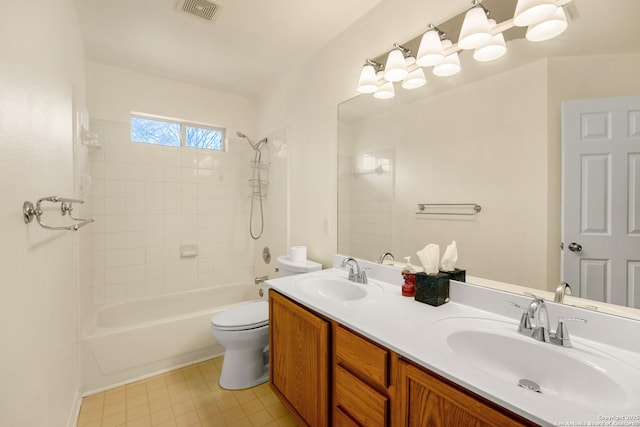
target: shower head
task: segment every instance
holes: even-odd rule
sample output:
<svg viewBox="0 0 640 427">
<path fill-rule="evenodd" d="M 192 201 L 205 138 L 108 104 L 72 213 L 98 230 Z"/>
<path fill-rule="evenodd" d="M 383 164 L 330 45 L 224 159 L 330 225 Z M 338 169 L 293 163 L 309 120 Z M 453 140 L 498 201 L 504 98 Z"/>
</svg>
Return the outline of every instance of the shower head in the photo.
<svg viewBox="0 0 640 427">
<path fill-rule="evenodd" d="M 257 143 L 255 143 L 246 135 L 239 131 L 237 131 L 236 134 L 239 137 L 247 140 L 253 149 L 257 151 L 265 144 L 267 143 L 267 138 L 264 138 Z"/>
</svg>

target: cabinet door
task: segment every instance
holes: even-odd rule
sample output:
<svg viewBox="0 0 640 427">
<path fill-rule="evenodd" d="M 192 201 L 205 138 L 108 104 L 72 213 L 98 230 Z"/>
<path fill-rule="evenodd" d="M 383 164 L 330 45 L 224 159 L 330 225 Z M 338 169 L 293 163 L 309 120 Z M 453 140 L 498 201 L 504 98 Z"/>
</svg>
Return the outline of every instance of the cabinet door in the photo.
<svg viewBox="0 0 640 427">
<path fill-rule="evenodd" d="M 516 418 L 499 411 L 473 396 L 466 393 L 446 383 L 422 369 L 400 360 L 399 367 L 398 396 L 398 411 L 400 415 L 398 425 L 422 427 L 423 426 L 441 427 L 458 426 L 501 426 L 509 426 L 532 425 L 525 420 Z"/>
<path fill-rule="evenodd" d="M 329 371 L 328 322 L 311 313 L 285 297 L 272 290 L 270 290 L 270 384 L 304 422 L 311 426 L 327 426 L 329 415 L 328 397 Z"/>
</svg>

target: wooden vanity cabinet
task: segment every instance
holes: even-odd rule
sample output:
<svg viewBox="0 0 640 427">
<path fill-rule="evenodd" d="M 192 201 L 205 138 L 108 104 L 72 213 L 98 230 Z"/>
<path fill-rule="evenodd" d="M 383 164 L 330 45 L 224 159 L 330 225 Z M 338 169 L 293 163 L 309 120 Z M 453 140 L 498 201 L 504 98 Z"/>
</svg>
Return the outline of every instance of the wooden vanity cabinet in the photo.
<svg viewBox="0 0 640 427">
<path fill-rule="evenodd" d="M 394 426 L 439 427 L 462 426 L 534 426 L 537 425 L 425 369 L 410 362 L 388 349 L 336 323 L 320 316 L 270 289 L 270 385 L 274 392 L 296 418 L 299 424 L 314 427 Z"/>
<path fill-rule="evenodd" d="M 332 323 L 333 349 L 333 413 L 334 425 L 390 426 L 390 398 L 389 394 L 390 376 L 390 351 L 376 344 L 337 324 Z"/>
<path fill-rule="evenodd" d="M 397 410 L 395 424 L 399 426 L 416 427 L 430 426 L 434 427 L 467 426 L 487 427 L 532 426 L 537 425 L 506 410 L 481 399 L 461 388 L 456 386 L 424 369 L 401 359 L 398 363 L 397 403 L 393 409 Z"/>
<path fill-rule="evenodd" d="M 274 392 L 302 425 L 324 427 L 329 425 L 329 378 L 330 374 L 329 322 L 323 319 L 271 289 L 269 296 L 270 340 L 270 385 Z"/>
</svg>

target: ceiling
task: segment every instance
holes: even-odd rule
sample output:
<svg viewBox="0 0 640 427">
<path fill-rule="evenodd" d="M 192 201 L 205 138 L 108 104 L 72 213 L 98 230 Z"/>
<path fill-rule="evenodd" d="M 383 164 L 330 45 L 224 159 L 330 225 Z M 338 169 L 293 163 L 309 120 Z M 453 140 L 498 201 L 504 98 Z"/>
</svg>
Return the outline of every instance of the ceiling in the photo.
<svg viewBox="0 0 640 427">
<path fill-rule="evenodd" d="M 311 55 L 378 4 L 382 0 L 326 0 L 313 2 L 296 0 L 224 0 L 224 5 L 211 21 L 187 14 L 177 9 L 178 0 L 74 0 L 88 59 L 98 62 L 156 75 L 241 95 L 254 96 L 288 70 Z"/>
</svg>

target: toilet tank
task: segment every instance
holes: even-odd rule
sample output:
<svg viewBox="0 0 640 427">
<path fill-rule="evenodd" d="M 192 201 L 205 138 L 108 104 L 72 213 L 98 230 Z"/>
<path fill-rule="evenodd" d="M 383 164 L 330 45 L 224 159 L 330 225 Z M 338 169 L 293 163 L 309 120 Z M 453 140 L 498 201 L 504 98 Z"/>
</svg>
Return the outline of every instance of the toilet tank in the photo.
<svg viewBox="0 0 640 427">
<path fill-rule="evenodd" d="M 288 255 L 285 255 L 277 257 L 277 264 L 279 272 L 279 277 L 282 277 L 306 273 L 314 271 L 318 271 L 322 269 L 322 265 L 316 262 L 308 260 L 300 261 L 293 261 Z"/>
</svg>

